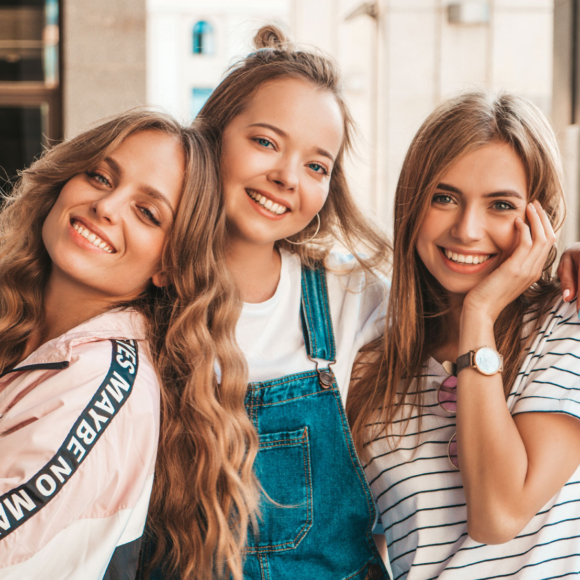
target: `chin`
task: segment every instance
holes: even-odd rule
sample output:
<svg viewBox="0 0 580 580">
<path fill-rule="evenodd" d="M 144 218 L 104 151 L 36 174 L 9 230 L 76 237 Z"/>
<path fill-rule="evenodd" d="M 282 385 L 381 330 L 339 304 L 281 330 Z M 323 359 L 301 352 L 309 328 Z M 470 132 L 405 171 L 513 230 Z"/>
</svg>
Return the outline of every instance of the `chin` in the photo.
<svg viewBox="0 0 580 580">
<path fill-rule="evenodd" d="M 464 280 L 453 280 L 446 276 L 438 276 L 434 275 L 434 276 L 442 287 L 450 294 L 460 296 L 464 296 L 470 292 L 482 279 L 472 281 Z"/>
<path fill-rule="evenodd" d="M 441 284 L 450 295 L 461 296 L 463 297 L 469 293 L 477 284 L 464 285 L 466 284 Z"/>
</svg>

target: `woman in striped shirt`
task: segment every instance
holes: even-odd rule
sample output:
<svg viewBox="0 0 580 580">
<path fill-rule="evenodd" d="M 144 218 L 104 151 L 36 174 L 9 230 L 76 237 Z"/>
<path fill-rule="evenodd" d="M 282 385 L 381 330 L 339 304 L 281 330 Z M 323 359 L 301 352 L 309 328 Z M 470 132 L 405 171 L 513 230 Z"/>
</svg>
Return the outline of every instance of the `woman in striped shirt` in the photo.
<svg viewBox="0 0 580 580">
<path fill-rule="evenodd" d="M 355 442 L 366 463 L 366 472 L 378 505 L 395 580 L 518 578 L 529 580 L 577 577 L 580 566 L 580 324 L 568 291 L 561 297 L 559 284 L 552 274 L 554 231 L 561 223 L 563 200 L 560 161 L 554 134 L 541 112 L 527 100 L 504 94 L 496 98 L 473 92 L 442 104 L 422 125 L 406 156 L 396 194 L 393 279 L 388 312 L 388 328 L 383 344 L 370 346 L 348 404 Z"/>
</svg>

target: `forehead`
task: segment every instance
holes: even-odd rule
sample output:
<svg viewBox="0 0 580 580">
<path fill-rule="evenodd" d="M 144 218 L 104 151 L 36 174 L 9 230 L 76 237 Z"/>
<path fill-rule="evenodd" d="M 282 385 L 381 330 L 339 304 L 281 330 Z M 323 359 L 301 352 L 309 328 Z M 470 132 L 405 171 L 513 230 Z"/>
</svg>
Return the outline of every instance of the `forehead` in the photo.
<svg viewBox="0 0 580 580">
<path fill-rule="evenodd" d="M 266 123 L 277 126 L 294 139 L 312 143 L 317 146 L 328 150 L 336 156 L 342 144 L 344 136 L 344 118 L 336 97 L 328 90 L 317 87 L 305 80 L 292 78 L 285 78 L 267 82 L 261 85 L 250 98 L 244 110 L 231 123 L 246 125 L 256 123 Z"/>
<path fill-rule="evenodd" d="M 125 179 L 131 180 L 139 184 L 151 187 L 159 191 L 168 198 L 172 206 L 176 207 L 181 194 L 181 190 L 184 178 L 185 166 L 185 152 L 178 138 L 159 130 L 145 130 L 130 135 L 122 141 L 120 145 L 110 153 L 109 157 L 118 165 Z"/>
<path fill-rule="evenodd" d="M 149 130 L 137 131 L 127 136 L 111 153 L 114 155 L 130 158 L 135 156 L 136 161 L 140 161 L 154 159 L 159 155 L 175 155 L 176 150 L 181 152 L 182 148 L 178 138 L 163 131 L 154 129 L 147 129 Z"/>
<path fill-rule="evenodd" d="M 509 189 L 517 190 L 527 196 L 527 176 L 525 167 L 519 156 L 509 144 L 501 142 L 493 142 L 482 146 L 459 157 L 443 174 L 440 181 L 449 185 L 453 185 L 467 194 L 486 193 Z"/>
</svg>

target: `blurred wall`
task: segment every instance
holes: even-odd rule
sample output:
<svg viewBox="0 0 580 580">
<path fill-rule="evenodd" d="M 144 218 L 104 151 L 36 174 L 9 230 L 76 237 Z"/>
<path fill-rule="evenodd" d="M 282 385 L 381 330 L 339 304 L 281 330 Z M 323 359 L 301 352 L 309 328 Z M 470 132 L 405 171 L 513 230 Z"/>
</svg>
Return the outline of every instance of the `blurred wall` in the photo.
<svg viewBox="0 0 580 580">
<path fill-rule="evenodd" d="M 160 106 L 184 122 L 190 122 L 203 101 L 203 93 L 208 94 L 218 84 L 228 67 L 251 50 L 251 39 L 261 24 L 274 22 L 287 27 L 290 0 L 147 0 L 148 21 L 147 26 L 147 99 L 149 103 Z M 195 24 L 205 22 L 212 30 L 210 36 L 211 48 L 206 54 L 196 54 L 193 50 L 193 33 Z"/>
<path fill-rule="evenodd" d="M 146 103 L 146 11 L 145 0 L 62 0 L 63 92 L 63 121 L 65 137 L 72 137 L 88 124 L 104 117 L 119 113 L 129 108 Z"/>
<path fill-rule="evenodd" d="M 562 248 L 571 243 L 580 239 L 580 47 L 578 42 L 580 29 L 580 0 L 554 0 L 554 39 L 552 120 L 563 156 L 567 204 L 566 221 L 559 241 Z"/>
<path fill-rule="evenodd" d="M 352 185 L 360 200 L 372 208 L 383 224 L 391 228 L 393 198 L 399 171 L 409 143 L 422 121 L 437 104 L 458 92 L 478 88 L 513 91 L 532 99 L 545 113 L 550 114 L 552 93 L 553 0 L 492 0 L 474 3 L 487 9 L 488 21 L 477 24 L 451 23 L 448 11 L 452 0 L 379 0 L 372 2 L 357 0 L 294 0 L 293 27 L 298 40 L 319 46 L 333 55 L 341 66 L 345 82 L 346 97 L 360 129 L 356 155 L 350 160 L 349 171 Z M 365 5 L 375 9 L 376 16 L 352 13 Z"/>
</svg>

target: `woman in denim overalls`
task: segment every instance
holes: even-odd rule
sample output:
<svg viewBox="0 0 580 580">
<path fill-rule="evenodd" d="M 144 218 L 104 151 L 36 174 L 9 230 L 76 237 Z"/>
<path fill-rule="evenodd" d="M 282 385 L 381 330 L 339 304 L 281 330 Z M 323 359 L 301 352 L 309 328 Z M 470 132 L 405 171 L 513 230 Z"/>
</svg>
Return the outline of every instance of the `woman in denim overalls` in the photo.
<svg viewBox="0 0 580 580">
<path fill-rule="evenodd" d="M 353 447 L 338 385 L 332 369 L 336 358 L 336 349 L 325 269 L 321 267 L 311 269 L 303 266 L 301 276 L 302 293 L 300 308 L 305 352 L 312 361 L 306 360 L 306 370 L 250 384 L 246 401 L 248 412 L 260 436 L 260 450 L 254 467 L 263 489 L 258 535 L 250 533 L 246 550 L 245 576 L 252 579 L 297 578 L 350 578 L 360 580 L 367 578 L 385 578 L 371 535 L 374 518 L 374 504 Z M 295 257 L 283 252 L 283 261 L 297 261 Z M 361 297 L 356 295 L 346 297 L 342 304 L 350 307 L 349 300 Z M 336 275 L 329 281 L 336 286 Z M 294 274 L 300 268 L 293 264 Z"/>
<path fill-rule="evenodd" d="M 389 249 L 381 234 L 359 213 L 347 187 L 342 165 L 344 149 L 350 144 L 351 120 L 338 88 L 339 79 L 331 62 L 321 55 L 294 50 L 282 41 L 280 32 L 267 26 L 255 37 L 258 50 L 239 63 L 219 85 L 200 113 L 220 155 L 223 195 L 230 242 L 227 261 L 244 303 L 235 335 L 248 363 L 250 383 L 244 401 L 253 436 L 247 438 L 245 455 L 235 464 L 233 451 L 215 457 L 225 466 L 221 476 L 200 489 L 199 482 L 213 468 L 210 462 L 195 464 L 198 449 L 182 449 L 184 461 L 169 465 L 171 454 L 162 446 L 157 467 L 169 483 L 152 496 L 153 531 L 169 540 L 163 548 L 170 553 L 151 578 L 226 578 L 256 580 L 357 580 L 389 578 L 371 535 L 377 511 L 355 451 L 343 407 L 356 350 L 379 335 L 384 286 L 369 270 L 387 260 Z M 192 489 L 181 510 L 164 510 L 172 481 L 165 474 L 178 469 L 191 474 Z M 218 401 L 231 415 L 232 432 L 244 420 L 232 401 L 224 401 L 223 390 Z M 361 248 L 369 258 L 341 259 L 329 252 L 337 240 L 356 257 Z M 197 392 L 181 403 L 190 415 L 205 403 Z M 251 493 L 254 488 L 260 495 L 256 526 L 243 524 L 251 521 Z M 217 440 L 220 449 L 239 449 L 239 441 Z M 143 550 L 143 569 L 147 568 L 152 550 Z M 184 420 L 183 430 L 196 431 L 197 424 Z M 220 364 L 222 390 L 227 369 Z M 259 482 L 252 482 L 250 464 Z"/>
</svg>

